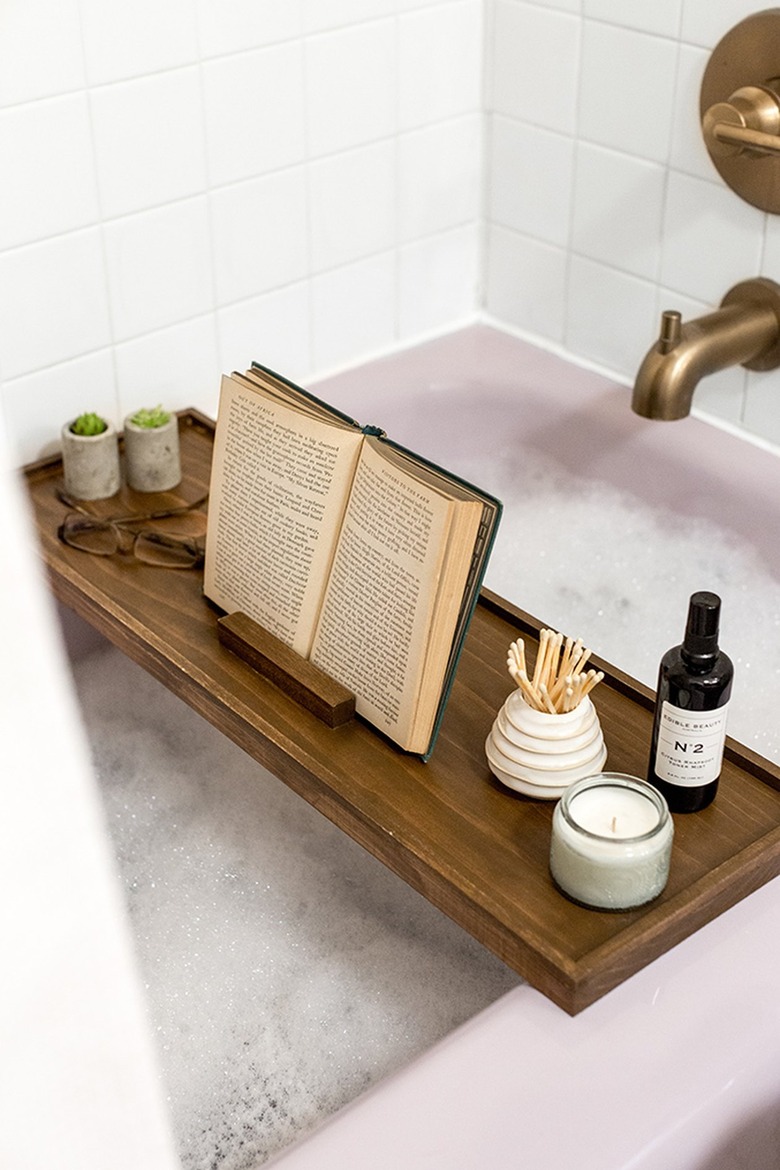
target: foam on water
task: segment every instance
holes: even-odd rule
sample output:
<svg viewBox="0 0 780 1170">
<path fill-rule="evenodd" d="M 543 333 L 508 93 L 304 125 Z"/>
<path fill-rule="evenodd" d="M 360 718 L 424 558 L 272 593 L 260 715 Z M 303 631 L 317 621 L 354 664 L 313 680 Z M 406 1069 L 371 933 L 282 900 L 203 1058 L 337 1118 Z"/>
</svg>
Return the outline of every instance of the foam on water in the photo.
<svg viewBox="0 0 780 1170">
<path fill-rule="evenodd" d="M 682 640 L 690 593 L 700 589 L 712 589 L 722 597 L 721 644 L 735 663 L 735 678 L 728 733 L 772 760 L 780 760 L 780 728 L 776 714 L 780 684 L 780 585 L 751 543 L 709 521 L 687 519 L 646 504 L 607 483 L 579 478 L 539 452 L 523 452 L 521 467 L 515 455 L 495 455 L 489 471 L 477 461 L 463 472 L 484 483 L 489 474 L 491 488 L 505 503 L 505 511 L 485 584 L 554 628 L 581 638 L 598 654 L 641 681 L 655 688 L 659 661 L 666 649 Z"/>
<path fill-rule="evenodd" d="M 76 665 L 77 680 L 133 921 L 183 1164 L 191 1170 L 243 1170 L 267 1157 L 518 983 L 516 976 L 161 686 L 113 649 L 94 653 Z M 647 505 L 610 485 L 578 477 L 540 452 L 497 451 L 461 459 L 457 471 L 503 498 L 505 513 L 486 584 L 553 627 L 583 638 L 595 652 L 653 687 L 660 654 L 681 639 L 689 594 L 699 588 L 715 589 L 723 597 L 722 644 L 735 661 L 736 678 L 729 733 L 774 760 L 780 758 L 776 705 L 780 681 L 780 585 L 751 545 L 713 523 L 693 522 Z"/>
<path fill-rule="evenodd" d="M 192 1170 L 241 1170 L 259 1163 L 517 984 L 518 977 L 305 803 L 118 651 L 95 651 L 75 666 L 77 682 L 127 897 L 183 1165 Z"/>
</svg>

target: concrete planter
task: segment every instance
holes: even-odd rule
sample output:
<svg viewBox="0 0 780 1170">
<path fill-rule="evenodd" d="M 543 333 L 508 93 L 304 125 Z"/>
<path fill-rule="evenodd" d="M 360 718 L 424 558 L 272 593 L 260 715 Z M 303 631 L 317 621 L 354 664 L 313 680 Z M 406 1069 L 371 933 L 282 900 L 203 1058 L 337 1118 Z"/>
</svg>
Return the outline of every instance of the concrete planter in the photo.
<svg viewBox="0 0 780 1170">
<path fill-rule="evenodd" d="M 87 436 L 75 434 L 70 429 L 74 419 L 63 426 L 61 433 L 64 482 L 66 492 L 76 498 L 86 500 L 109 498 L 118 492 L 121 484 L 118 438 L 114 427 L 109 423 L 106 430 L 97 435 Z"/>
<path fill-rule="evenodd" d="M 143 492 L 157 492 L 169 490 L 177 486 L 181 480 L 180 448 L 177 417 L 173 414 L 168 422 L 159 427 L 152 428 L 142 427 L 132 422 L 129 415 L 124 421 L 124 444 L 126 475 L 128 487 Z"/>
</svg>

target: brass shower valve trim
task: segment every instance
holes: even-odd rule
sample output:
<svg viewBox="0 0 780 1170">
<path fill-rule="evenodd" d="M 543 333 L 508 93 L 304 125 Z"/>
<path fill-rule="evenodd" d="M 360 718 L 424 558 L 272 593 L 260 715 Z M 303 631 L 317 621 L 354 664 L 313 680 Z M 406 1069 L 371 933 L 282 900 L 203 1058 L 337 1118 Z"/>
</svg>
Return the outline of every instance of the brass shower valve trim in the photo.
<svg viewBox="0 0 780 1170">
<path fill-rule="evenodd" d="M 780 214 L 780 7 L 751 15 L 727 33 L 715 48 L 705 71 L 701 89 L 700 108 L 704 140 L 713 163 L 724 181 L 747 202 L 766 211 Z"/>
</svg>

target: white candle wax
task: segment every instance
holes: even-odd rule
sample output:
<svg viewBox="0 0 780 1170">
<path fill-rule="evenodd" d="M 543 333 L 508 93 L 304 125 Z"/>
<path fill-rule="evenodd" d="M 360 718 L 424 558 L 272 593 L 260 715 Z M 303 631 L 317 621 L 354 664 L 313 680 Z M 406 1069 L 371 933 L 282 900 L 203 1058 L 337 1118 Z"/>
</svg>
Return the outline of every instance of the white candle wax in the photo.
<svg viewBox="0 0 780 1170">
<path fill-rule="evenodd" d="M 661 816 L 654 802 L 650 801 L 644 794 L 633 789 L 599 785 L 580 792 L 569 803 L 570 818 L 575 824 L 591 833 L 609 839 L 644 836 L 658 825 Z"/>
<path fill-rule="evenodd" d="M 550 868 L 557 885 L 574 900 L 590 907 L 617 910 L 642 905 L 658 895 L 663 889 L 668 878 L 673 832 L 673 826 L 664 797 L 644 781 L 618 774 L 603 774 L 573 784 L 563 796 L 554 813 L 550 858 Z"/>
</svg>

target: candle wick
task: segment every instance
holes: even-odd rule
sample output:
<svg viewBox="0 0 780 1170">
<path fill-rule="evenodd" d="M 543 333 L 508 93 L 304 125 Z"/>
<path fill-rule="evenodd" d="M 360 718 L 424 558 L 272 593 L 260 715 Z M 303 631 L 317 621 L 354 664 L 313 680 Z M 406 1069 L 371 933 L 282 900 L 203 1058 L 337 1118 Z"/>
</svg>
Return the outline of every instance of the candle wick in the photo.
<svg viewBox="0 0 780 1170">
<path fill-rule="evenodd" d="M 613 816 L 611 824 L 611 830 L 614 834 L 616 831 L 616 816 Z"/>
</svg>

